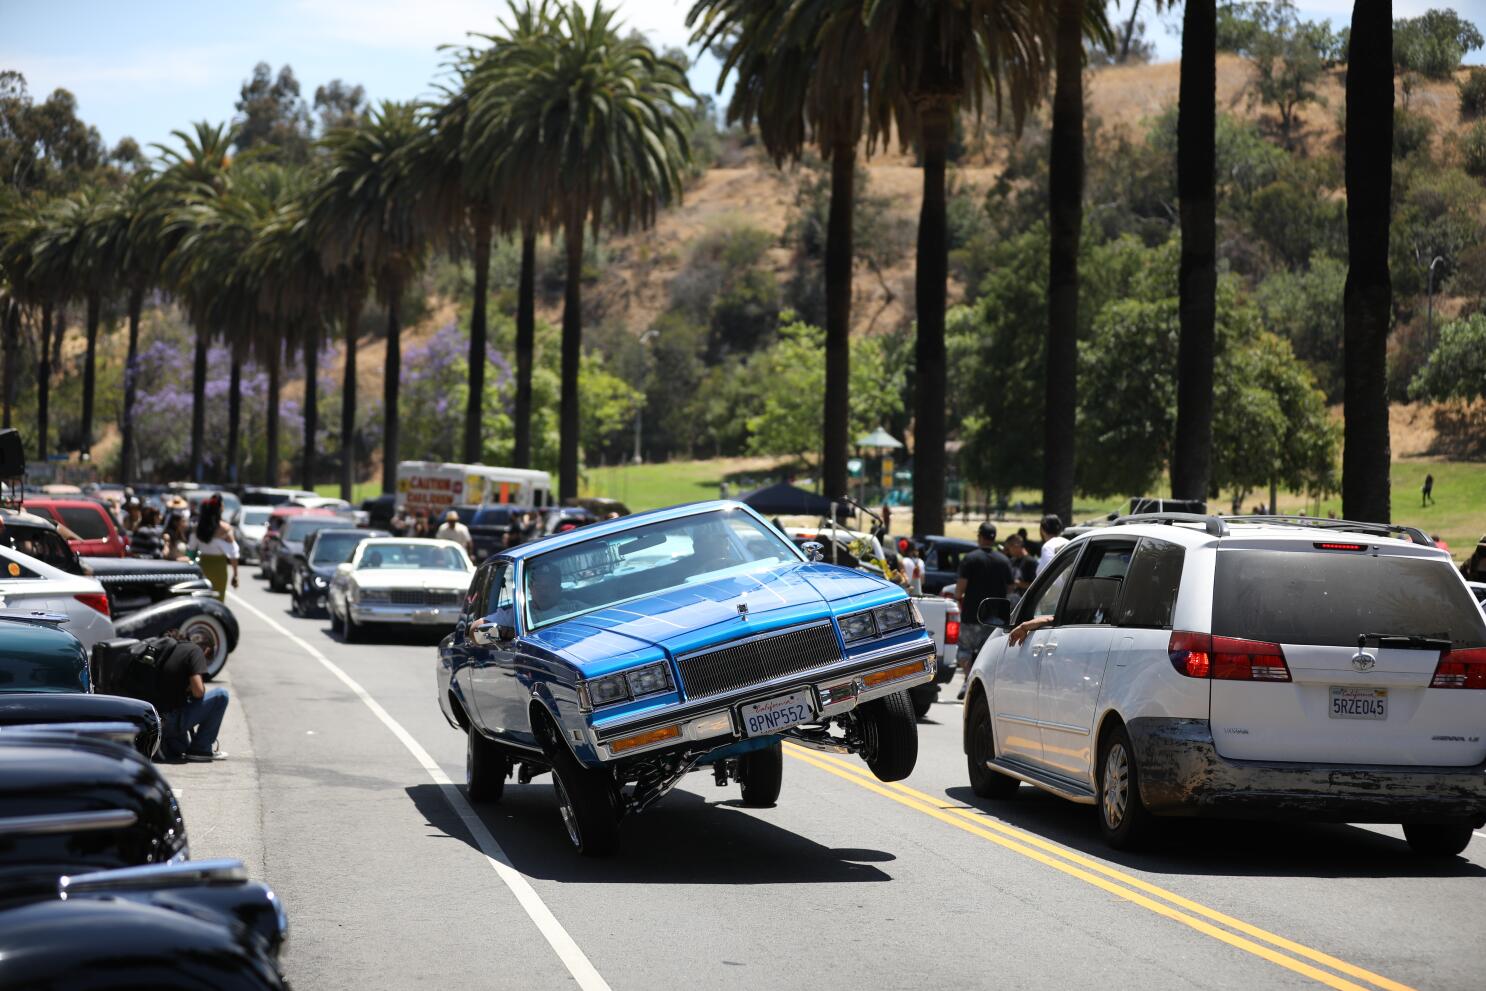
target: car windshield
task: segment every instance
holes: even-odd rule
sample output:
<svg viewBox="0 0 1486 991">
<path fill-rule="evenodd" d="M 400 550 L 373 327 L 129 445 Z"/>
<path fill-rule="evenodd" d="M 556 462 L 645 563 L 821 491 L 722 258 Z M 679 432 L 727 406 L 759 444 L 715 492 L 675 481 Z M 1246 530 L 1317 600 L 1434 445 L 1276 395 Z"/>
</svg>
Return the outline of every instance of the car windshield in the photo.
<svg viewBox="0 0 1486 991">
<path fill-rule="evenodd" d="M 240 524 L 246 526 L 264 526 L 272 512 L 272 508 L 244 508 L 240 518 Z"/>
<path fill-rule="evenodd" d="M 801 560 L 784 536 L 743 510 L 719 510 L 692 516 L 652 523 L 594 538 L 535 557 L 525 567 L 527 624 L 535 628 L 641 596 Z"/>
<path fill-rule="evenodd" d="M 406 570 L 423 569 L 464 571 L 470 569 L 467 561 L 458 548 L 437 543 L 395 542 L 373 544 L 366 547 L 357 566 L 357 570 Z"/>
<path fill-rule="evenodd" d="M 357 546 L 367 538 L 366 533 L 350 533 L 328 532 L 316 537 L 310 563 L 322 565 L 332 565 L 349 562 Z"/>
<path fill-rule="evenodd" d="M 325 516 L 327 517 L 305 517 L 290 519 L 284 526 L 282 530 L 282 538 L 286 541 L 300 541 L 309 533 L 332 527 L 345 526 L 345 521 L 338 518 Z"/>
</svg>

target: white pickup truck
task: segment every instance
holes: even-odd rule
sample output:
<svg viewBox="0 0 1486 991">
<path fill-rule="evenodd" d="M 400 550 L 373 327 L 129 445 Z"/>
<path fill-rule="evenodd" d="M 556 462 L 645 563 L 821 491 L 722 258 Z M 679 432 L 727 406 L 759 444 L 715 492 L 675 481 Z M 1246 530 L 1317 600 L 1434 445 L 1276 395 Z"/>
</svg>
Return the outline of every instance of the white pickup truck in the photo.
<svg viewBox="0 0 1486 991">
<path fill-rule="evenodd" d="M 913 599 L 937 648 L 938 659 L 936 677 L 932 682 L 909 689 L 916 716 L 922 720 L 937 699 L 941 684 L 949 683 L 955 672 L 960 623 L 960 607 L 952 597 L 920 595 Z M 785 526 L 784 531 L 797 546 L 815 540 L 824 546 L 823 560 L 847 567 L 858 568 L 882 575 L 880 563 L 885 557 L 880 541 L 872 534 L 828 525 L 825 521 L 817 527 Z"/>
</svg>

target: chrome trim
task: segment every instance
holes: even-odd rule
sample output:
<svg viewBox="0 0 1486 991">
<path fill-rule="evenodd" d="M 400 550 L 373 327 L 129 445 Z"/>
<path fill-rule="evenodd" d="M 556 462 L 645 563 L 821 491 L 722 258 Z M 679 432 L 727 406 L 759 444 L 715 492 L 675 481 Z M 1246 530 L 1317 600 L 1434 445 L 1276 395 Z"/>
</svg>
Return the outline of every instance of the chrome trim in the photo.
<svg viewBox="0 0 1486 991">
<path fill-rule="evenodd" d="M 1092 805 L 1096 804 L 1097 798 L 1092 790 L 1073 781 L 1004 759 L 991 758 L 984 763 L 988 769 L 1005 774 L 1049 792 L 1059 797 L 1077 804 Z"/>
<path fill-rule="evenodd" d="M 100 739 L 125 745 L 132 749 L 141 729 L 130 723 L 113 721 L 99 722 L 76 721 L 61 723 L 21 724 L 0 727 L 0 733 L 56 734 Z M 155 728 L 158 732 L 158 721 Z"/>
<path fill-rule="evenodd" d="M 21 835 L 43 835 L 127 828 L 138 823 L 138 816 L 134 811 L 126 809 L 98 810 L 8 817 L 0 818 L 0 836 Z"/>
<path fill-rule="evenodd" d="M 58 881 L 58 896 L 65 901 L 70 893 L 83 894 L 102 891 L 139 891 L 198 884 L 234 884 L 246 882 L 248 878 L 244 863 L 233 859 L 214 859 L 167 864 L 147 865 L 61 877 Z"/>
<path fill-rule="evenodd" d="M 733 648 L 757 641 L 832 625 L 831 620 L 826 619 L 805 624 L 780 628 L 714 644 L 676 655 L 675 659 L 678 667 L 684 660 L 713 653 L 719 650 Z"/>
<path fill-rule="evenodd" d="M 763 697 L 805 685 L 813 686 L 871 672 L 875 668 L 916 659 L 931 660 L 936 656 L 932 640 L 878 650 L 864 656 L 852 657 L 826 667 L 799 672 L 741 688 L 726 694 L 681 703 L 673 708 L 636 715 L 628 720 L 611 723 L 601 727 L 589 727 L 591 737 L 598 746 L 613 738 L 690 719 L 722 709 L 728 709 L 751 698 Z M 905 682 L 893 682 L 891 690 L 896 691 L 905 687 Z"/>
<path fill-rule="evenodd" d="M 1040 728 L 1041 724 L 1038 720 L 1018 716 L 998 711 L 995 714 L 995 720 L 1010 722 L 1035 728 Z"/>
</svg>

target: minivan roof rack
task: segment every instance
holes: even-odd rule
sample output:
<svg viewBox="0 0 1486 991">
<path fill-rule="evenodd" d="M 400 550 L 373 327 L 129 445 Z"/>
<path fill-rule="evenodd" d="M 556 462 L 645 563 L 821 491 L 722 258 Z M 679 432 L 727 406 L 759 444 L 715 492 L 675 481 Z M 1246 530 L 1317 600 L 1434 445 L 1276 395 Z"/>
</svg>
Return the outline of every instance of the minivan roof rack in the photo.
<svg viewBox="0 0 1486 991">
<path fill-rule="evenodd" d="M 1290 525 L 1387 537 L 1403 536 L 1414 543 L 1431 547 L 1435 546 L 1434 542 L 1422 531 L 1415 527 L 1399 524 L 1388 524 L 1306 516 L 1268 515 L 1223 517 L 1230 522 Z"/>
<path fill-rule="evenodd" d="M 1119 517 L 1110 522 L 1110 526 L 1142 524 L 1191 525 L 1201 526 L 1209 536 L 1222 537 L 1229 535 L 1229 530 L 1223 518 L 1213 515 L 1173 512 L 1169 513 L 1156 513 L 1134 514 Z"/>
</svg>

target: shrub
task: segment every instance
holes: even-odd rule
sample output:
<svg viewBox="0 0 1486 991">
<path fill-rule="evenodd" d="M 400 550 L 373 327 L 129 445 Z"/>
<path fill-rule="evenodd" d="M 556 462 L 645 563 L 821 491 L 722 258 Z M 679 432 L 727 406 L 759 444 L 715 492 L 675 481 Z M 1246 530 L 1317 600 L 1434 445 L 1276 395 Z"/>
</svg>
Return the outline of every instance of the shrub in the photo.
<svg viewBox="0 0 1486 991">
<path fill-rule="evenodd" d="M 1432 121 L 1424 115 L 1412 113 L 1400 107 L 1394 108 L 1393 142 L 1393 158 L 1403 159 L 1423 150 L 1427 150 L 1433 127 Z"/>
<path fill-rule="evenodd" d="M 1460 114 L 1463 120 L 1474 120 L 1486 115 L 1486 68 L 1472 67 L 1467 78 L 1459 84 L 1460 106 Z"/>
<path fill-rule="evenodd" d="M 1486 120 L 1475 123 L 1463 136 L 1461 143 L 1463 166 L 1466 172 L 1479 179 L 1486 178 Z"/>
</svg>

